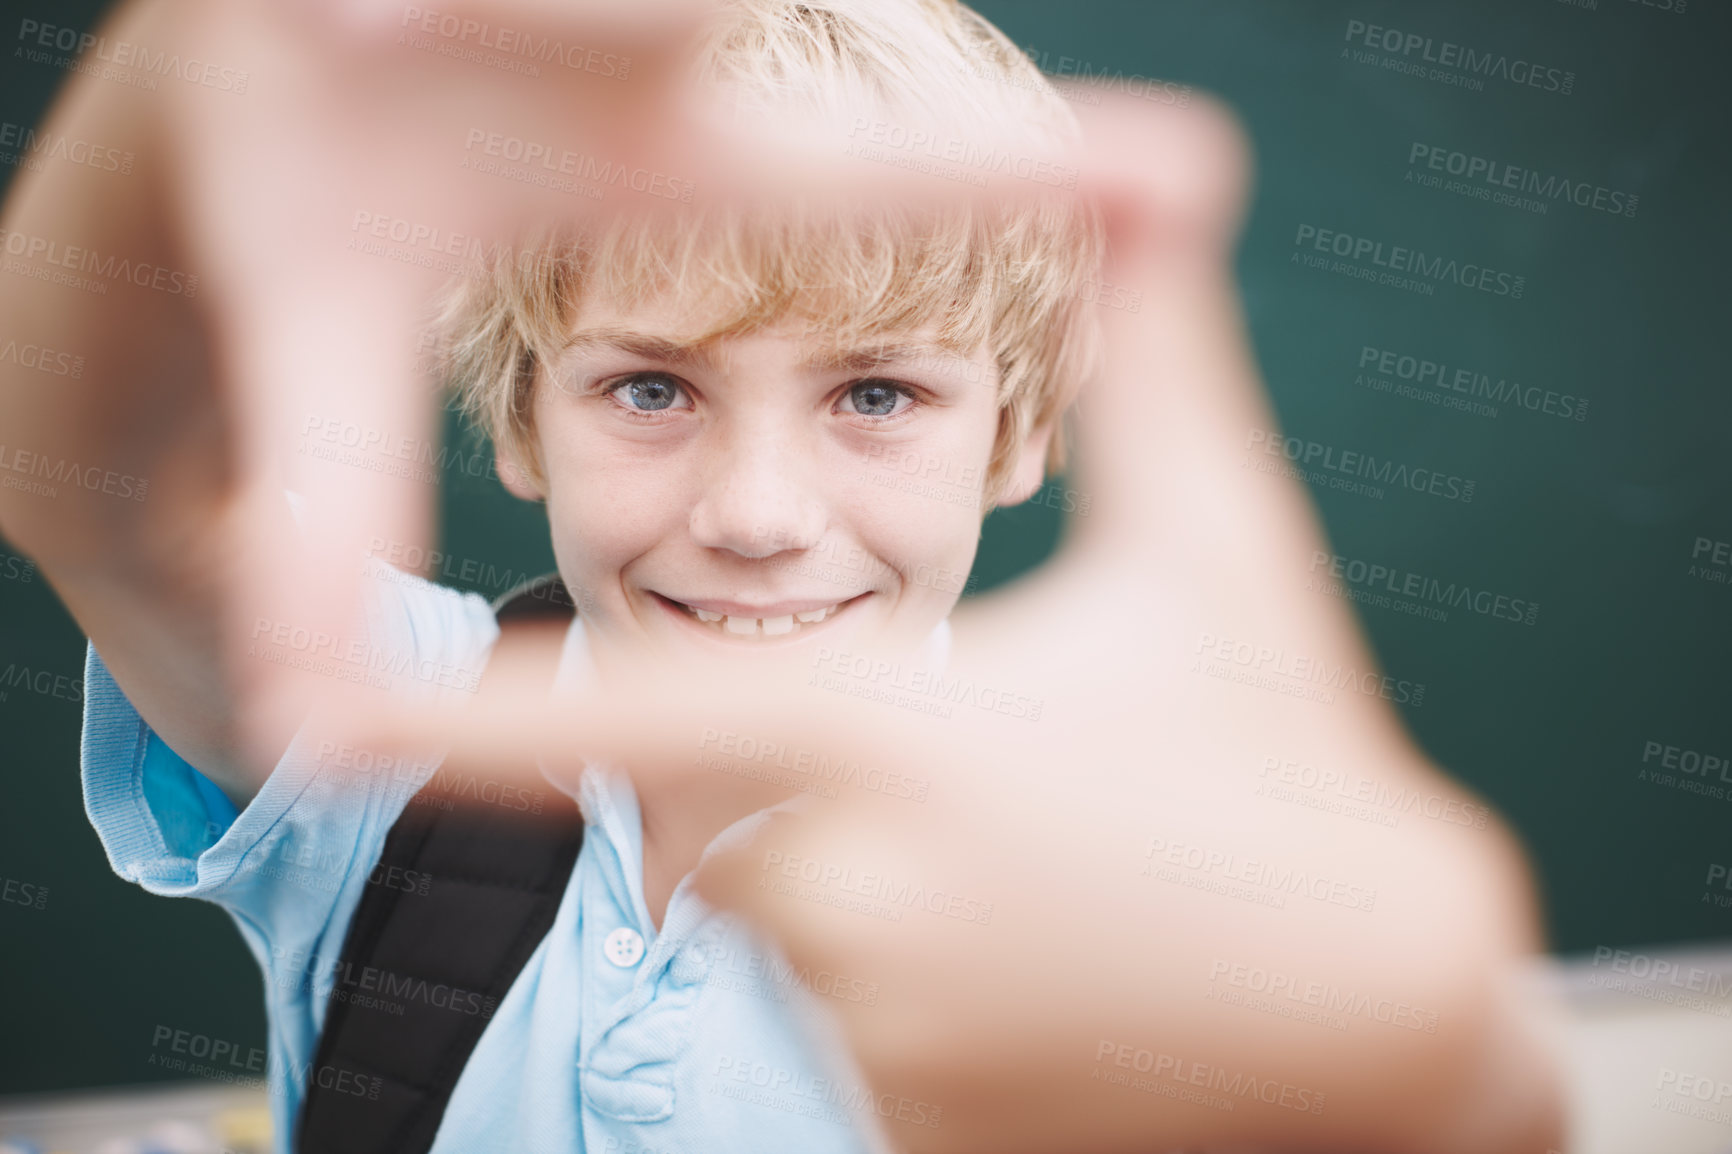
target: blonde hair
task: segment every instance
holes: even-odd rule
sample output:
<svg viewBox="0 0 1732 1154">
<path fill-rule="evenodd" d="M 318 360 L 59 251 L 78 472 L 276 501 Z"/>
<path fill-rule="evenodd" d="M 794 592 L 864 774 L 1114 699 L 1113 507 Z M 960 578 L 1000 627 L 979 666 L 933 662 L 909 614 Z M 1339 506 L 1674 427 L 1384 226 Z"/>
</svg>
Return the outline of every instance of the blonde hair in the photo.
<svg viewBox="0 0 1732 1154">
<path fill-rule="evenodd" d="M 1100 269 L 1101 233 L 1097 217 L 1069 196 L 1026 196 L 991 208 L 956 203 L 939 210 L 888 209 L 860 218 L 783 212 L 771 220 L 735 209 L 691 207 L 658 224 L 620 215 L 595 230 L 543 235 L 533 246 L 539 260 L 499 257 L 485 275 L 463 283 L 448 298 L 437 326 L 443 371 L 463 411 L 539 487 L 546 488 L 535 443 L 531 401 L 537 375 L 557 360 L 584 297 L 595 293 L 626 308 L 672 297 L 696 328 L 681 338 L 694 344 L 797 319 L 843 346 L 930 326 L 942 346 L 966 357 L 986 342 L 997 370 L 998 433 L 985 481 L 988 501 L 1000 493 L 1031 430 L 1047 422 L 1056 428 L 1046 467 L 1060 470 L 1066 457 L 1060 419 L 1097 355 L 1096 322 L 1084 295 Z M 1072 141 L 1078 129 L 1069 107 L 1026 56 L 985 19 L 954 0 L 736 0 L 724 8 L 700 54 L 700 82 L 726 95 L 741 115 L 815 114 L 834 123 L 870 108 L 879 122 L 941 124 L 951 140 L 1018 142 L 1031 152 Z"/>
</svg>

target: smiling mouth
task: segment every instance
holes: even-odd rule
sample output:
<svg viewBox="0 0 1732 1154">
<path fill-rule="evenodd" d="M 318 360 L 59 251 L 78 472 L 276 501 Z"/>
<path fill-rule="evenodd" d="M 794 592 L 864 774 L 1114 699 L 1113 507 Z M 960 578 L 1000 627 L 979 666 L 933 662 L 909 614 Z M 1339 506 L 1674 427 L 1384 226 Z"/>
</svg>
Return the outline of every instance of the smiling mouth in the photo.
<svg viewBox="0 0 1732 1154">
<path fill-rule="evenodd" d="M 806 608 L 793 612 L 764 616 L 724 613 L 711 609 L 687 604 L 660 594 L 652 594 L 665 606 L 721 637 L 740 640 L 789 637 L 826 622 L 869 594 L 863 594 L 832 604 Z"/>
</svg>

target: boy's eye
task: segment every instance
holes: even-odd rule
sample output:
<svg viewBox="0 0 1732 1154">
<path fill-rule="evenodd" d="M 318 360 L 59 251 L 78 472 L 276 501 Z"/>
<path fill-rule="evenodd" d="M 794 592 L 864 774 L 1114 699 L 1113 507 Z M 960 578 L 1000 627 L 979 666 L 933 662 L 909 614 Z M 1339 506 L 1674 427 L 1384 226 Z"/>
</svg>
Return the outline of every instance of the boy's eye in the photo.
<svg viewBox="0 0 1732 1154">
<path fill-rule="evenodd" d="M 676 408 L 689 408 L 691 403 L 676 378 L 661 373 L 639 373 L 618 382 L 608 390 L 610 395 L 631 411 L 652 412 Z"/>
<path fill-rule="evenodd" d="M 902 402 L 912 403 L 913 397 L 908 389 L 892 382 L 880 380 L 867 380 L 856 383 L 850 387 L 846 398 L 848 406 L 859 415 L 874 417 L 888 417 L 905 410 L 907 405 Z"/>
</svg>

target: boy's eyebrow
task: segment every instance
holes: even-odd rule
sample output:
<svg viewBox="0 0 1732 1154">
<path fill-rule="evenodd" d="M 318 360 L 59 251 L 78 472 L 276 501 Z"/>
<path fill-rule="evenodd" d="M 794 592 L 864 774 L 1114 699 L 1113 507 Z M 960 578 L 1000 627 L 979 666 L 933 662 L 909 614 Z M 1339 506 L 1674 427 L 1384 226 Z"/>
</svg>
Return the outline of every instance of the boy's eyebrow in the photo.
<svg viewBox="0 0 1732 1154">
<path fill-rule="evenodd" d="M 647 359 L 682 365 L 696 363 L 714 367 L 716 360 L 706 343 L 694 344 L 625 328 L 602 327 L 573 333 L 562 350 L 568 352 L 602 347 L 616 350 Z M 935 341 L 914 340 L 901 342 L 881 342 L 859 347 L 817 351 L 805 359 L 805 367 L 819 371 L 865 372 L 889 364 L 928 360 L 964 360 L 964 355 Z"/>
<path fill-rule="evenodd" d="M 678 364 L 697 362 L 709 363 L 712 359 L 706 348 L 667 338 L 654 336 L 633 330 L 620 328 L 596 328 L 575 333 L 566 341 L 563 352 L 578 351 L 599 346 L 615 349 L 638 357 Z"/>
<path fill-rule="evenodd" d="M 808 367 L 821 370 L 866 371 L 888 364 L 932 359 L 965 360 L 963 355 L 936 342 L 921 340 L 908 342 L 886 342 L 858 348 L 820 352 L 807 359 Z"/>
</svg>

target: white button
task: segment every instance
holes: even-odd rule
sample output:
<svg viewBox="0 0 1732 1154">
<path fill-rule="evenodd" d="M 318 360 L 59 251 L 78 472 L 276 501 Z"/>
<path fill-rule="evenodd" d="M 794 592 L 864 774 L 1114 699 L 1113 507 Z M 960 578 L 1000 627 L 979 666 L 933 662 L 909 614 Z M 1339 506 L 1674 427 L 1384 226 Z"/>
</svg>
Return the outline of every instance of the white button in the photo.
<svg viewBox="0 0 1732 1154">
<path fill-rule="evenodd" d="M 644 941 L 639 933 L 627 927 L 621 927 L 610 933 L 604 941 L 604 955 L 610 963 L 621 968 L 628 968 L 636 965 L 643 956 L 645 951 Z"/>
</svg>

